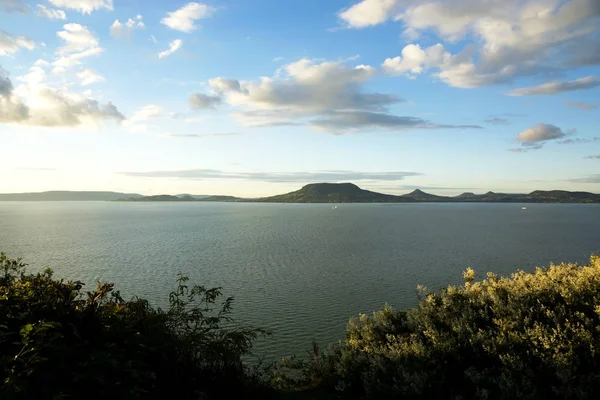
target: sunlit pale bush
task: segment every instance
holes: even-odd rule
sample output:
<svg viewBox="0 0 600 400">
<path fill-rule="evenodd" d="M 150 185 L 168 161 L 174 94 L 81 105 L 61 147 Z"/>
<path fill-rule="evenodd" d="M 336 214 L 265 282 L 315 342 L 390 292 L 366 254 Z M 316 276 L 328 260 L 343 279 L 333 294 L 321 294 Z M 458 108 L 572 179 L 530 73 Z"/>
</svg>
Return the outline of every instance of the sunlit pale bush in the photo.
<svg viewBox="0 0 600 400">
<path fill-rule="evenodd" d="M 482 281 L 476 283 L 474 270 L 464 272 L 465 284 L 460 286 L 450 286 L 437 293 L 429 293 L 420 287 L 421 301 L 417 307 L 406 312 L 395 312 L 388 306 L 370 316 L 362 315 L 349 321 L 346 338 L 340 345 L 325 352 L 314 352 L 309 360 L 297 361 L 286 368 L 295 370 L 296 375 L 291 379 L 285 368 L 275 369 L 272 380 L 283 389 L 315 388 L 371 398 L 538 399 L 594 399 L 600 392 L 600 257 L 593 256 L 589 265 L 563 264 L 537 270 L 532 273 L 518 272 L 509 277 L 499 277 L 491 273 Z"/>
</svg>

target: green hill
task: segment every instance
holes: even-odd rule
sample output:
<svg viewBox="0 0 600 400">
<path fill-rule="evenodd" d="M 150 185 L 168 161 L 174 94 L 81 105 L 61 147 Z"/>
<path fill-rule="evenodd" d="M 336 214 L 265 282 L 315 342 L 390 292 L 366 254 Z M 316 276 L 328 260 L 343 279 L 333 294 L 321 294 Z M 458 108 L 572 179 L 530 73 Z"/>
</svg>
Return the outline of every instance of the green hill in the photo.
<svg viewBox="0 0 600 400">
<path fill-rule="evenodd" d="M 264 202 L 295 203 L 357 203 L 380 202 L 401 202 L 406 201 L 399 196 L 387 195 L 362 189 L 351 183 L 317 183 L 315 184 L 309 184 L 296 191 L 290 193 L 269 197 L 258 199 L 255 201 Z"/>
</svg>

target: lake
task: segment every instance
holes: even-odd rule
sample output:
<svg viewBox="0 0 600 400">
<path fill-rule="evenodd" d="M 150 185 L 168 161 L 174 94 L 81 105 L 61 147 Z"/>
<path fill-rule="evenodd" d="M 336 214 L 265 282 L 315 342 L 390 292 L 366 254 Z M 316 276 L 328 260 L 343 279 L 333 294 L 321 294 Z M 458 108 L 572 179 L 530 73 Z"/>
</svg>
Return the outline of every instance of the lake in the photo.
<svg viewBox="0 0 600 400">
<path fill-rule="evenodd" d="M 209 287 L 222 285 L 225 294 L 235 296 L 234 312 L 238 320 L 273 330 L 273 336 L 256 344 L 256 353 L 269 359 L 292 353 L 304 354 L 314 339 L 323 345 L 342 340 L 348 318 L 362 312 L 369 313 L 382 307 L 386 302 L 398 309 L 416 306 L 418 300 L 414 289 L 421 284 L 433 289 L 462 281 L 461 271 L 472 266 L 481 278 L 489 271 L 506 275 L 521 269 L 528 270 L 554 262 L 570 261 L 587 262 L 591 253 L 600 253 L 600 205 L 528 204 L 525 211 L 520 204 L 340 204 L 335 208 L 329 204 L 44 202 L 0 202 L 0 250 L 12 257 L 23 257 L 33 271 L 49 266 L 60 277 L 87 282 L 91 287 L 99 280 L 114 282 L 126 297 L 135 294 L 149 299 L 153 304 L 163 305 L 179 271 L 187 274 L 192 281 Z"/>
</svg>

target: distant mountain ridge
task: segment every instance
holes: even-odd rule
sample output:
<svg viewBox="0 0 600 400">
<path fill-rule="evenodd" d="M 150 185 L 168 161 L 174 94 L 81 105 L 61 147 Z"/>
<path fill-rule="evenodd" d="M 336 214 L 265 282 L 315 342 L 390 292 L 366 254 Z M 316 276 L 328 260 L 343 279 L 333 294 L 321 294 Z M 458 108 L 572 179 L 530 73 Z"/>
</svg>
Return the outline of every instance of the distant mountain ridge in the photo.
<svg viewBox="0 0 600 400">
<path fill-rule="evenodd" d="M 106 191 L 47 191 L 45 192 L 17 193 L 0 193 L 0 201 L 112 201 L 127 198 L 141 198 L 145 196 L 135 193 L 126 193 Z"/>
<path fill-rule="evenodd" d="M 80 192 L 58 191 L 36 193 L 0 194 L 0 201 L 113 201 L 142 202 L 252 202 L 275 203 L 419 203 L 425 202 L 500 203 L 600 203 L 600 194 L 585 192 L 573 192 L 561 190 L 555 190 L 547 191 L 537 190 L 528 194 L 488 192 L 484 194 L 478 194 L 467 192 L 453 197 L 430 194 L 418 189 L 403 195 L 392 195 L 375 192 L 363 189 L 352 183 L 312 183 L 304 186 L 299 190 L 284 194 L 253 199 L 222 195 L 194 195 L 183 194 L 175 196 L 168 194 L 148 196 L 115 192 Z"/>
</svg>

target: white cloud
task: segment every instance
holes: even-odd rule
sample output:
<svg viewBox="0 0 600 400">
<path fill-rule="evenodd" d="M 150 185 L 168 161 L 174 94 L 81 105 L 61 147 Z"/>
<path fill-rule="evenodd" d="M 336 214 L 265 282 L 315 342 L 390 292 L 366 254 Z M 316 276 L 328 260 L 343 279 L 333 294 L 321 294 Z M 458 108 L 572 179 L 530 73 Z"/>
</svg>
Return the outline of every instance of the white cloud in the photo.
<svg viewBox="0 0 600 400">
<path fill-rule="evenodd" d="M 30 50 L 32 50 L 37 46 L 34 40 L 21 36 L 11 34 L 7 32 L 0 30 L 0 56 L 8 56 L 12 55 L 17 52 L 23 48 Z"/>
<path fill-rule="evenodd" d="M 105 79 L 104 77 L 98 74 L 94 71 L 90 69 L 85 69 L 77 73 L 77 77 L 82 80 L 81 81 L 81 86 L 86 86 L 95 83 L 104 81 Z"/>
<path fill-rule="evenodd" d="M 416 40 L 421 34 L 436 35 L 442 43 L 460 43 L 463 39 L 471 42 L 455 54 L 445 53 L 442 62 L 428 64 L 421 51 L 386 60 L 388 72 L 395 71 L 412 77 L 428 68 L 435 68 L 434 75 L 451 86 L 469 88 L 509 82 L 524 76 L 545 76 L 558 73 L 566 69 L 600 64 L 600 58 L 597 54 L 600 10 L 600 2 L 596 0 L 445 0 L 363 0 L 338 14 L 348 28 L 362 28 L 395 20 L 404 31 L 404 36 Z M 413 43 L 411 50 L 418 50 Z"/>
<path fill-rule="evenodd" d="M 581 78 L 570 81 L 563 81 L 565 82 L 555 81 L 549 82 L 536 86 L 519 88 L 508 92 L 507 94 L 513 96 L 535 96 L 552 95 L 569 91 L 589 89 L 600 86 L 600 78 L 591 76 Z"/>
<path fill-rule="evenodd" d="M 95 55 L 101 54 L 103 50 L 99 45 L 98 39 L 84 26 L 73 23 L 63 25 L 63 31 L 57 32 L 57 36 L 66 43 L 55 51 L 57 58 L 52 64 L 54 67 L 53 73 L 59 73 L 63 72 L 67 69 L 80 64 L 82 59 Z"/>
<path fill-rule="evenodd" d="M 52 4 L 57 7 L 76 10 L 84 14 L 90 14 L 96 10 L 105 9 L 111 11 L 113 10 L 113 0 L 47 0 Z"/>
<path fill-rule="evenodd" d="M 137 15 L 134 19 L 129 18 L 127 22 L 121 23 L 118 19 L 114 21 L 110 28 L 110 34 L 115 37 L 120 38 L 124 38 L 128 36 L 136 29 L 142 28 L 145 26 L 143 22 L 143 18 L 141 15 Z"/>
<path fill-rule="evenodd" d="M 348 27 L 357 28 L 363 28 L 380 24 L 395 16 L 398 12 L 400 8 L 400 1 L 394 0 L 364 0 L 342 11 L 337 15 L 346 23 Z"/>
<path fill-rule="evenodd" d="M 348 61 L 322 61 L 303 59 L 286 65 L 277 71 L 274 77 L 263 77 L 255 81 L 239 81 L 234 79 L 214 78 L 208 82 L 213 94 L 207 102 L 207 95 L 203 95 L 201 104 L 211 106 L 221 101 L 237 108 L 234 117 L 244 126 L 261 126 L 308 125 L 314 128 L 332 133 L 344 133 L 358 130 L 389 129 L 399 130 L 414 129 L 450 128 L 454 126 L 433 123 L 419 118 L 392 115 L 388 113 L 389 107 L 402 101 L 398 95 L 364 91 L 363 86 L 379 73 L 375 68 L 367 65 L 348 66 Z"/>
<path fill-rule="evenodd" d="M 151 35 L 151 39 L 153 43 L 157 44 L 159 43 L 155 36 L 153 35 Z"/>
<path fill-rule="evenodd" d="M 18 79 L 23 83 L 14 88 L 9 80 L 8 90 L 3 90 L 4 95 L 0 97 L 0 123 L 52 127 L 73 127 L 83 125 L 97 127 L 111 120 L 119 122 L 125 118 L 111 102 L 103 104 L 92 98 L 88 92 L 77 93 L 50 87 L 44 82 L 46 75 L 42 68 L 38 65 L 33 65 L 28 74 Z M 2 88 L 8 85 L 0 84 Z M 0 82 L 6 81 L 0 78 Z"/>
<path fill-rule="evenodd" d="M 36 4 L 37 10 L 37 15 L 42 16 L 52 20 L 65 20 L 67 19 L 66 14 L 64 11 L 56 9 L 49 8 L 39 4 L 37 6 Z"/>
<path fill-rule="evenodd" d="M 521 145 L 526 147 L 541 148 L 544 142 L 561 138 L 566 136 L 569 134 L 564 132 L 559 127 L 549 124 L 539 123 L 519 133 L 516 139 Z"/>
<path fill-rule="evenodd" d="M 161 59 L 166 57 L 172 54 L 181 48 L 183 44 L 183 42 L 181 39 L 177 39 L 171 42 L 170 41 L 169 47 L 167 50 L 163 51 L 158 54 L 158 58 Z"/>
<path fill-rule="evenodd" d="M 195 22 L 210 16 L 216 11 L 216 9 L 207 5 L 194 2 L 192 2 L 173 12 L 168 12 L 166 17 L 161 20 L 161 23 L 165 25 L 171 29 L 186 33 L 189 33 L 197 29 Z"/>
<path fill-rule="evenodd" d="M 450 57 L 449 53 L 445 52 L 444 48 L 442 44 L 437 44 L 423 50 L 418 44 L 411 44 L 404 47 L 400 56 L 393 58 L 389 58 L 385 60 L 382 66 L 383 70 L 388 73 L 397 75 L 406 74 L 410 75 L 415 74 L 420 74 L 429 68 L 441 65 L 446 59 Z"/>
</svg>

